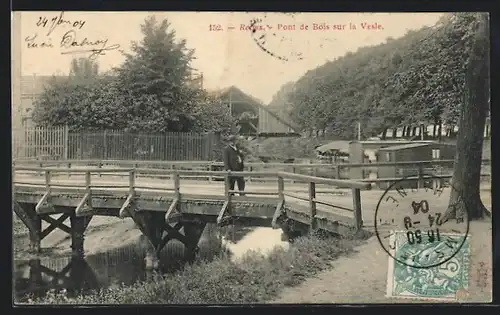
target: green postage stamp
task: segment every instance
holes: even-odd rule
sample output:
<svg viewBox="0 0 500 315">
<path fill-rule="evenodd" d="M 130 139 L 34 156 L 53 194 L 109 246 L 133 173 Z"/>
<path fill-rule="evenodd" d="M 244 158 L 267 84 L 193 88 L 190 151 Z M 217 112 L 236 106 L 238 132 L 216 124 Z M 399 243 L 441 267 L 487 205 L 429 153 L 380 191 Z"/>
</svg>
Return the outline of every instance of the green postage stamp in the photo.
<svg viewBox="0 0 500 315">
<path fill-rule="evenodd" d="M 390 249 L 393 257 L 389 257 L 389 264 L 387 284 L 387 297 L 394 298 L 402 298 L 449 301 L 455 301 L 467 297 L 468 288 L 470 251 L 469 242 L 466 235 L 444 233 L 440 234 L 441 242 L 414 242 L 407 231 L 396 231 L 391 233 L 390 240 Z"/>
</svg>

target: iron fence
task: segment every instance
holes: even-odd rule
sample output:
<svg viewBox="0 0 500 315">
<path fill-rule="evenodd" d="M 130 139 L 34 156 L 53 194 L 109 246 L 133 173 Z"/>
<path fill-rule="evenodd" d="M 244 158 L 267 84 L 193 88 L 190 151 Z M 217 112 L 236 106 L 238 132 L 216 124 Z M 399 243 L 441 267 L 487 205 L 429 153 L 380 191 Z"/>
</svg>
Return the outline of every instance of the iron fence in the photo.
<svg viewBox="0 0 500 315">
<path fill-rule="evenodd" d="M 116 130 L 97 131 L 69 132 L 67 127 L 24 127 L 26 128 L 13 130 L 13 158 L 26 158 L 55 160 L 62 159 L 70 160 L 93 159 L 132 160 L 165 160 L 178 161 L 187 160 L 196 161 L 216 159 L 219 136 L 214 133 L 193 133 L 171 132 L 160 134 L 130 133 Z"/>
</svg>

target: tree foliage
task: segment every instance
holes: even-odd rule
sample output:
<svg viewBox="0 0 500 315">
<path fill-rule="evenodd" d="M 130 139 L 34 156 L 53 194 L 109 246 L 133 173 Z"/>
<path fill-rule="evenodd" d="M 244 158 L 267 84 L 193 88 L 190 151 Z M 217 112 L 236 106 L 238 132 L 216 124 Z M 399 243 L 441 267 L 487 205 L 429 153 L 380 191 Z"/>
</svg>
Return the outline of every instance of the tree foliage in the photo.
<svg viewBox="0 0 500 315">
<path fill-rule="evenodd" d="M 158 21 L 153 17 L 148 17 L 141 26 L 143 37 L 141 42 L 131 42 L 131 52 L 125 54 L 124 64 L 105 75 L 97 76 L 98 67 L 87 59 L 72 60 L 69 79 L 59 82 L 53 82 L 36 101 L 34 119 L 36 123 L 47 125 L 58 125 L 67 124 L 73 129 L 118 129 L 135 132 L 195 131 L 212 131 L 225 132 L 232 123 L 231 117 L 218 100 L 208 97 L 205 92 L 190 85 L 193 70 L 190 65 L 194 58 L 194 50 L 187 48 L 186 40 L 177 40 L 175 32 L 167 20 Z"/>
<path fill-rule="evenodd" d="M 328 129 L 336 135 L 345 138 L 354 137 L 356 123 L 361 121 L 363 136 L 374 136 L 389 128 L 441 123 L 457 125 L 460 108 L 463 104 L 463 95 L 465 80 L 465 70 L 473 41 L 473 30 L 477 22 L 477 17 L 471 13 L 445 14 L 435 26 L 408 31 L 406 35 L 398 39 L 388 38 L 386 42 L 379 45 L 359 48 L 355 53 L 349 53 L 308 72 L 292 86 L 288 83 L 275 96 L 277 106 L 305 129 L 323 130 Z M 284 99 L 283 89 L 290 91 Z"/>
<path fill-rule="evenodd" d="M 86 79 L 91 79 L 97 77 L 99 73 L 99 67 L 98 63 L 90 59 L 86 58 L 74 58 L 71 62 L 70 71 L 69 75 L 73 78 L 83 79 L 88 80 Z"/>
</svg>

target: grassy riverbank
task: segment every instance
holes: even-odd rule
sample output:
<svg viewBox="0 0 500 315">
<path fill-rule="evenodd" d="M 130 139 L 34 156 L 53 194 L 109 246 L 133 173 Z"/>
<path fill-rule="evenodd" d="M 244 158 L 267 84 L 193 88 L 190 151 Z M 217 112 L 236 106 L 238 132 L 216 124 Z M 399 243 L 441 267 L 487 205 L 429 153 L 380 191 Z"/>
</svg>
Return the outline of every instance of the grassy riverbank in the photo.
<svg viewBox="0 0 500 315">
<path fill-rule="evenodd" d="M 34 298 L 29 302 L 39 304 L 198 304 L 261 303 L 274 298 L 285 286 L 293 286 L 322 270 L 331 266 L 331 262 L 339 256 L 349 254 L 359 242 L 354 240 L 308 236 L 296 240 L 288 250 L 277 248 L 266 256 L 256 252 L 250 252 L 239 261 L 233 262 L 226 256 L 218 257 L 211 261 L 199 261 L 187 266 L 181 271 L 168 275 L 163 276 L 157 275 L 154 280 L 116 288 L 108 288 L 69 299 L 64 292 L 50 292 L 42 298 Z"/>
</svg>

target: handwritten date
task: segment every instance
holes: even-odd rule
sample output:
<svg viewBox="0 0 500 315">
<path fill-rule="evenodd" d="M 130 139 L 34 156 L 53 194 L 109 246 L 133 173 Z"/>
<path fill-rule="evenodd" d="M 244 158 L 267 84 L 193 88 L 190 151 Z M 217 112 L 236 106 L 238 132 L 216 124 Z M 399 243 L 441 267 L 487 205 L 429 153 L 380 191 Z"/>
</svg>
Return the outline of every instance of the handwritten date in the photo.
<svg viewBox="0 0 500 315">
<path fill-rule="evenodd" d="M 48 27 L 47 36 L 51 35 L 54 30 L 59 26 L 68 26 L 79 29 L 82 29 L 87 22 L 83 20 L 69 20 L 64 18 L 64 10 L 59 15 L 51 18 L 48 18 L 44 16 L 40 16 L 36 24 L 37 27 L 44 27 L 42 28 Z"/>
</svg>

